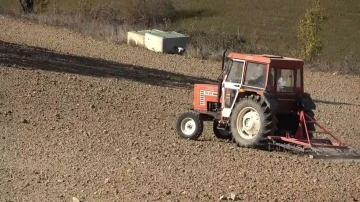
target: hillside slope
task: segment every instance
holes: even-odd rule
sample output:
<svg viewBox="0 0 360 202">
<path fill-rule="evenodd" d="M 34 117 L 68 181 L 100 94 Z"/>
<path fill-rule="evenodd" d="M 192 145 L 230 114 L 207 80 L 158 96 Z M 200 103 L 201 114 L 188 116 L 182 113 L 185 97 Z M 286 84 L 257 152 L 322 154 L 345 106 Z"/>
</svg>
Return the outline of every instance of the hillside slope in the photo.
<svg viewBox="0 0 360 202">
<path fill-rule="evenodd" d="M 74 197 L 88 201 L 215 201 L 222 195 L 234 192 L 246 201 L 264 200 L 279 201 L 349 201 L 360 200 L 359 163 L 345 162 L 314 161 L 307 158 L 283 153 L 275 153 L 239 148 L 232 144 L 214 138 L 208 124 L 201 141 L 186 141 L 178 138 L 173 126 L 178 115 L 192 105 L 192 84 L 198 82 L 212 82 L 219 74 L 219 63 L 189 59 L 179 56 L 158 54 L 139 48 L 110 44 L 93 40 L 67 30 L 32 24 L 6 18 L 0 18 L 0 129 L 0 201 L 69 201 Z M 337 131 L 338 135 L 355 148 L 360 149 L 359 122 L 358 116 L 360 103 L 359 77 L 306 72 L 306 88 L 317 102 L 316 117 Z"/>
<path fill-rule="evenodd" d="M 239 35 L 253 42 L 260 47 L 267 47 L 273 52 L 288 53 L 298 49 L 297 42 L 297 26 L 300 20 L 311 5 L 314 0 L 252 0 L 230 1 L 206 0 L 173 0 L 176 9 L 180 11 L 178 19 L 171 23 L 171 29 L 177 29 L 189 31 L 200 30 L 210 33 L 219 33 L 219 38 L 223 32 Z M 345 58 L 354 57 L 359 54 L 360 50 L 359 46 L 360 40 L 358 33 L 360 22 L 360 5 L 357 0 L 347 0 L 346 3 L 342 1 L 320 0 L 321 6 L 325 8 L 326 13 L 328 20 L 323 27 L 324 52 L 321 59 L 333 62 L 343 62 Z M 91 2 L 90 8 L 95 9 L 101 6 L 109 4 L 113 7 L 120 10 L 119 15 L 126 13 L 126 4 L 132 1 L 126 0 L 91 0 L 79 1 L 61 0 L 63 1 L 50 2 L 47 8 L 49 12 L 49 18 L 53 18 L 52 13 L 55 8 L 61 11 L 70 11 L 76 9 L 84 10 L 84 2 Z M 18 1 L 6 0 L 1 0 L 0 7 L 7 9 L 20 11 L 20 6 Z"/>
</svg>

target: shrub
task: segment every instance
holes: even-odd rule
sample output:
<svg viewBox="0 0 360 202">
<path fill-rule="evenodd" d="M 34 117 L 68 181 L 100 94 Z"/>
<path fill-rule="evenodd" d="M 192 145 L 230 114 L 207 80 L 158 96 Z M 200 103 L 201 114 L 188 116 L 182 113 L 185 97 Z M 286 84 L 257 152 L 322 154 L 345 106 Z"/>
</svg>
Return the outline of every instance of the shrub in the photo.
<svg viewBox="0 0 360 202">
<path fill-rule="evenodd" d="M 121 16 L 121 12 L 119 8 L 112 4 L 101 4 L 97 6 L 94 6 L 86 0 L 80 0 L 79 3 L 78 8 L 79 6 L 78 11 L 75 11 L 80 15 L 79 17 L 84 19 L 84 20 L 101 22 L 106 23 L 113 23 L 120 24 L 124 21 L 123 20 Z"/>
<path fill-rule="evenodd" d="M 41 13 L 46 11 L 48 6 L 50 2 L 50 0 L 19 0 L 19 1 L 24 13 L 33 13 L 33 12 L 37 13 Z"/>
<path fill-rule="evenodd" d="M 176 15 L 176 11 L 172 1 L 170 0 L 126 0 L 125 9 L 126 10 L 125 17 L 127 23 L 132 24 L 141 24 L 150 27 L 155 25 L 162 24 L 166 23 L 167 21 L 171 21 L 175 19 Z"/>
<path fill-rule="evenodd" d="M 187 46 L 186 55 L 188 57 L 190 57 L 220 61 L 224 50 L 241 52 L 248 53 L 268 53 L 269 51 L 254 44 L 249 41 L 245 40 L 245 38 L 239 35 L 226 33 L 226 32 L 219 33 L 218 31 L 211 32 L 197 31 L 190 31 L 180 30 L 179 32 L 185 33 L 190 36 L 190 42 L 188 48 Z"/>
<path fill-rule="evenodd" d="M 323 8 L 321 8 L 318 0 L 316 0 L 310 9 L 308 9 L 304 16 L 300 21 L 298 31 L 298 35 L 302 48 L 301 54 L 303 58 L 310 61 L 315 59 L 322 53 L 323 47 L 323 43 L 321 38 L 322 26 L 321 28 L 322 23 L 326 20 L 325 12 Z"/>
<path fill-rule="evenodd" d="M 19 2 L 22 8 L 24 13 L 32 13 L 34 9 L 34 1 L 32 0 L 19 0 Z"/>
<path fill-rule="evenodd" d="M 50 0 L 35 0 L 35 12 L 38 13 L 42 13 L 47 11 L 48 7 L 49 3 L 50 5 Z"/>
</svg>

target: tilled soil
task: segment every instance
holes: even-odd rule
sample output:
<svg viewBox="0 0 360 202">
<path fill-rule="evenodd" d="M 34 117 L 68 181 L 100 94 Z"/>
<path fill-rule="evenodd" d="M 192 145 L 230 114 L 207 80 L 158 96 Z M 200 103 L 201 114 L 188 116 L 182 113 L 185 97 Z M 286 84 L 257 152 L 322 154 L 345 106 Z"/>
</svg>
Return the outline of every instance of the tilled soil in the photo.
<svg viewBox="0 0 360 202">
<path fill-rule="evenodd" d="M 189 59 L 180 56 L 159 54 L 138 48 L 95 41 L 64 29 L 55 28 L 18 21 L 7 18 L 0 18 L 0 129 L 0 201 L 71 201 L 73 197 L 86 201 L 218 201 L 220 196 L 235 193 L 243 201 L 360 201 L 360 164 L 355 162 L 315 160 L 286 153 L 277 153 L 236 147 L 234 143 L 217 139 L 212 135 L 211 124 L 207 123 L 203 135 L 198 142 L 180 139 L 176 134 L 174 125 L 178 116 L 192 105 L 192 83 L 211 82 L 219 75 L 219 63 Z M 359 116 L 360 104 L 360 80 L 359 76 L 336 75 L 306 71 L 305 84 L 317 105 L 316 118 L 325 124 L 347 143 L 360 150 Z"/>
</svg>

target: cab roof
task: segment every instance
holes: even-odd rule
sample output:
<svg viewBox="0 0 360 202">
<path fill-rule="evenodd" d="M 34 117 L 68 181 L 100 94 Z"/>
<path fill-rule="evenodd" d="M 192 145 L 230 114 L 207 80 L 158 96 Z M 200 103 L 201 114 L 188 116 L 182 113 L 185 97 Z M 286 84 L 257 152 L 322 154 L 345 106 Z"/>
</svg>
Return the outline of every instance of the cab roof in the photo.
<svg viewBox="0 0 360 202">
<path fill-rule="evenodd" d="M 263 55 L 255 54 L 247 54 L 231 52 L 232 53 L 229 53 L 228 57 L 233 59 L 246 60 L 254 61 L 264 63 L 270 63 L 273 61 L 280 61 L 278 62 L 285 61 L 291 61 L 303 63 L 303 60 L 294 58 L 279 56 L 275 55 L 271 55 L 261 54 Z"/>
</svg>

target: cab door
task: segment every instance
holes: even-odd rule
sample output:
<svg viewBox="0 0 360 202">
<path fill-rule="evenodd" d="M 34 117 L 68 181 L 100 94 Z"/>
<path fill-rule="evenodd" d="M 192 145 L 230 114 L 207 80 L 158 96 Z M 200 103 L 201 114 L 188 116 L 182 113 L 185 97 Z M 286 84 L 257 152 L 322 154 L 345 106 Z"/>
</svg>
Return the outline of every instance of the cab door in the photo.
<svg viewBox="0 0 360 202">
<path fill-rule="evenodd" d="M 276 96 L 279 102 L 279 106 L 281 106 L 278 110 L 279 115 L 280 114 L 286 114 L 296 109 L 297 103 L 297 88 L 300 84 L 297 82 L 301 82 L 301 80 L 296 80 L 296 69 L 275 68 L 276 73 L 275 82 Z"/>
<path fill-rule="evenodd" d="M 222 116 L 225 117 L 229 117 L 230 115 L 236 99 L 238 95 L 240 87 L 241 87 L 243 78 L 243 72 L 245 64 L 245 60 L 232 60 L 230 64 L 230 69 L 229 69 L 227 74 L 224 78 L 222 85 Z"/>
</svg>

